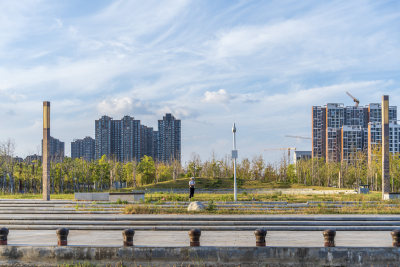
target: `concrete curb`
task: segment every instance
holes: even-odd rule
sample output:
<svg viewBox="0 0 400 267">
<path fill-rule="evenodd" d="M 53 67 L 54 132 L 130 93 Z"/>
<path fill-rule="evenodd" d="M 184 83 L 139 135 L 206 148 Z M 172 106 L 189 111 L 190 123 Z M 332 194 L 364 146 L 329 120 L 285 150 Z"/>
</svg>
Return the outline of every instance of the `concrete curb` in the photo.
<svg viewBox="0 0 400 267">
<path fill-rule="evenodd" d="M 124 266 L 230 266 L 268 266 L 272 267 L 283 266 L 305 267 L 324 266 L 397 266 L 400 259 L 400 249 L 396 248 L 340 247 L 323 248 L 319 247 L 302 248 L 298 247 L 97 247 L 77 246 L 59 247 L 49 246 L 43 247 L 21 246 L 1 246 L 0 251 L 0 266 L 53 266 L 65 264 L 89 263 L 101 266 L 120 264 Z"/>
</svg>

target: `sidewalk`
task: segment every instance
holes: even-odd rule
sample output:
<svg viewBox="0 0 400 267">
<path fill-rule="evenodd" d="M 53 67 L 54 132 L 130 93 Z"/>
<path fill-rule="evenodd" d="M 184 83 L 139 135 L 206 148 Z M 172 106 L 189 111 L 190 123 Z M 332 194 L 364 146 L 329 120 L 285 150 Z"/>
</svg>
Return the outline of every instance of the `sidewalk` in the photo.
<svg viewBox="0 0 400 267">
<path fill-rule="evenodd" d="M 319 247 L 323 247 L 323 239 L 322 232 L 317 231 L 313 232 L 295 232 L 269 231 L 267 235 L 267 246 Z M 336 234 L 336 246 L 367 247 L 392 247 L 392 242 L 390 232 L 354 232 L 350 231 L 342 232 L 338 231 Z M 184 231 L 136 231 L 134 238 L 134 244 L 138 246 L 157 246 L 161 247 L 166 246 L 188 246 L 189 242 L 188 232 Z M 233 232 L 227 231 L 203 231 L 201 237 L 201 246 L 255 246 L 255 237 L 252 231 Z M 82 246 L 82 245 L 101 246 L 121 246 L 122 242 L 122 231 L 70 231 L 68 238 L 68 244 Z M 36 245 L 41 246 L 56 245 L 57 241 L 57 237 L 55 231 L 28 231 L 12 230 L 8 236 L 8 245 Z"/>
</svg>

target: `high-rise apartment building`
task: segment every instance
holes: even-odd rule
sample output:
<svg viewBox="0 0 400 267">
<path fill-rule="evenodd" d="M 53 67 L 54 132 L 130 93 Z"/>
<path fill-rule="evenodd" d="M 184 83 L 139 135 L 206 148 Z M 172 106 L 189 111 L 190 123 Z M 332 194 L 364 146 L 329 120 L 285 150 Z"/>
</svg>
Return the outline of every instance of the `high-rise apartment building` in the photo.
<svg viewBox="0 0 400 267">
<path fill-rule="evenodd" d="M 125 162 L 134 160 L 139 161 L 144 155 L 151 156 L 154 160 L 168 162 L 176 159 L 180 161 L 181 155 L 181 133 L 180 120 L 176 120 L 171 114 L 166 114 L 163 119 L 158 122 L 159 127 L 159 131 L 154 131 L 152 127 L 148 127 L 140 124 L 140 120 L 136 120 L 132 117 L 126 116 L 119 120 L 114 120 L 106 115 L 95 121 L 95 159 L 98 159 L 105 155 L 116 160 Z M 162 137 L 159 133 L 163 133 Z"/>
<path fill-rule="evenodd" d="M 380 146 L 382 142 L 382 124 L 379 122 L 375 122 L 373 123 L 369 123 L 368 128 L 368 161 L 370 162 L 375 155 L 375 151 L 380 149 Z M 389 153 L 400 153 L 400 125 L 393 123 L 389 123 Z"/>
<path fill-rule="evenodd" d="M 159 149 L 159 160 L 165 162 L 170 162 L 176 159 L 176 160 L 181 161 L 181 121 L 176 119 L 172 114 L 168 113 L 163 117 L 163 120 L 158 120 L 159 144 L 160 142 Z"/>
<path fill-rule="evenodd" d="M 336 103 L 329 103 L 324 106 L 312 106 L 312 156 L 316 158 L 324 158 L 327 162 L 350 161 L 355 160 L 357 152 L 368 152 L 368 159 L 371 160 L 373 148 L 381 143 L 381 108 L 380 104 L 372 103 L 365 107 L 350 106 L 346 107 L 342 104 Z M 398 134 L 399 125 L 397 125 L 397 107 L 389 106 L 390 136 L 390 151 L 395 153 L 400 145 Z"/>
<path fill-rule="evenodd" d="M 71 143 L 71 158 L 75 159 L 76 158 L 82 158 L 88 161 L 91 161 L 95 159 L 95 140 L 90 137 L 86 137 L 82 139 L 77 139 L 72 142 Z"/>
<path fill-rule="evenodd" d="M 140 120 L 136 120 L 132 117 L 128 116 L 124 116 L 120 121 L 121 125 L 121 153 L 118 158 L 121 161 L 131 161 L 135 159 L 141 159 L 141 153 L 140 144 L 141 140 L 140 127 Z"/>
<path fill-rule="evenodd" d="M 59 139 L 54 138 L 50 136 L 49 142 L 50 144 L 49 156 L 51 161 L 56 161 L 58 162 L 63 161 L 64 157 L 65 149 L 65 143 L 60 141 Z M 43 153 L 43 139 L 42 141 L 42 155 Z"/>
<path fill-rule="evenodd" d="M 153 158 L 155 158 L 154 142 L 153 137 L 154 139 L 153 129 L 152 127 L 148 127 L 143 125 L 142 124 L 140 129 L 141 139 L 140 145 L 141 151 L 141 157 L 143 157 L 145 155 L 150 156 Z"/>
<path fill-rule="evenodd" d="M 112 151 L 112 146 L 111 146 L 113 134 L 112 127 L 112 118 L 111 118 L 107 116 L 102 116 L 100 119 L 95 121 L 95 159 L 99 159 L 104 155 L 105 155 L 110 158 Z"/>
<path fill-rule="evenodd" d="M 153 131 L 153 149 L 154 159 L 158 161 L 160 161 L 161 155 L 159 151 L 161 150 L 160 147 L 160 139 L 159 132 L 157 131 Z"/>
<path fill-rule="evenodd" d="M 335 160 L 336 162 L 341 160 L 344 161 L 349 161 L 356 160 L 357 152 L 361 152 L 364 151 L 363 139 L 364 137 L 364 129 L 359 125 L 344 125 L 341 129 L 339 137 L 340 142 L 340 146 L 337 151 L 341 153 L 340 157 Z"/>
<path fill-rule="evenodd" d="M 326 109 L 325 107 L 317 106 L 313 106 L 312 109 L 312 157 L 315 158 L 325 158 L 326 150 Z"/>
</svg>

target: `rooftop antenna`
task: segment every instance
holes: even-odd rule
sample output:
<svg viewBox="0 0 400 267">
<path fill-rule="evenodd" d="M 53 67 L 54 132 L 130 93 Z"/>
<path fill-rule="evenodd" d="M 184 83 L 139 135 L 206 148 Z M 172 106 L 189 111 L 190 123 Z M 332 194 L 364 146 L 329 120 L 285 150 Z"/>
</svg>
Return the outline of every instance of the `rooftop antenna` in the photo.
<svg viewBox="0 0 400 267">
<path fill-rule="evenodd" d="M 358 106 L 360 102 L 358 99 L 353 96 L 347 91 L 346 90 L 346 94 L 350 97 L 352 98 L 355 103 L 355 107 L 359 107 Z"/>
</svg>

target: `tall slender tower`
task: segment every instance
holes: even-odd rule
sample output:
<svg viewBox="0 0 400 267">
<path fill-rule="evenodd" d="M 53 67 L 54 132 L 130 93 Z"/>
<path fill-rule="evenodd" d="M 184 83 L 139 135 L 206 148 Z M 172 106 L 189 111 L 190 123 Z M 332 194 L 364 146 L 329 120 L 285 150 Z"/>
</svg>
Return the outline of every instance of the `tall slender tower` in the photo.
<svg viewBox="0 0 400 267">
<path fill-rule="evenodd" d="M 385 195 L 387 195 L 387 199 L 390 191 L 390 186 L 389 159 L 389 96 L 385 94 L 382 98 L 381 112 L 382 118 L 382 198 L 385 199 Z"/>
<path fill-rule="evenodd" d="M 43 172 L 42 174 L 43 194 L 43 200 L 49 201 L 50 199 L 50 159 L 49 155 L 50 149 L 50 102 L 48 101 L 44 101 L 43 104 L 43 150 L 42 155 L 43 159 L 42 168 Z"/>
</svg>

